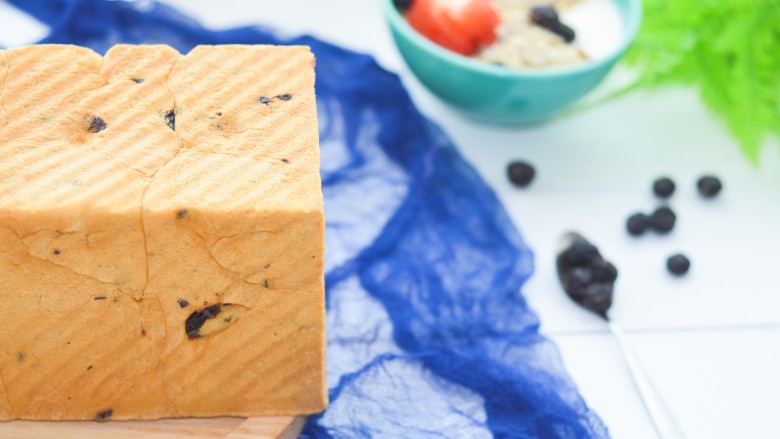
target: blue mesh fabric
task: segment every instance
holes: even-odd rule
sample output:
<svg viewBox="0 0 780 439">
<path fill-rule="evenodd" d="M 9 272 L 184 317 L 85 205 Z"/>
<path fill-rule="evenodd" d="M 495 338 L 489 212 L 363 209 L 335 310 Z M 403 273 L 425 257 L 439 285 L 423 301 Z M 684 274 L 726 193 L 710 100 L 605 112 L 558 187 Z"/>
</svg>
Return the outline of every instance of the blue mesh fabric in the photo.
<svg viewBox="0 0 780 439">
<path fill-rule="evenodd" d="M 12 4 L 52 26 L 52 33 L 41 42 L 79 44 L 103 53 L 115 43 L 167 43 L 186 54 L 195 44 L 258 43 L 310 45 L 317 58 L 317 88 L 322 154 L 322 174 L 327 220 L 326 247 L 329 407 L 324 413 L 309 418 L 303 438 L 429 438 L 607 438 L 606 427 L 584 402 L 564 370 L 555 344 L 538 334 L 538 320 L 518 291 L 532 272 L 532 256 L 492 191 L 460 156 L 444 133 L 416 110 L 397 76 L 380 68 L 372 58 L 307 36 L 286 39 L 255 26 L 213 32 L 166 6 L 145 2 L 67 0 L 31 1 L 13 0 Z"/>
</svg>

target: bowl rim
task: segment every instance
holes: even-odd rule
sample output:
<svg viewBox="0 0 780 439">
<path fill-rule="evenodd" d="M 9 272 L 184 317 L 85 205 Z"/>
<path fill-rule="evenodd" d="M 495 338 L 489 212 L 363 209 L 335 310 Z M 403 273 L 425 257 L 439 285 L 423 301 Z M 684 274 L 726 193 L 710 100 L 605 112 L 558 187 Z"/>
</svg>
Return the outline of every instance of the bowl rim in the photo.
<svg viewBox="0 0 780 439">
<path fill-rule="evenodd" d="M 393 0 L 381 0 L 384 13 L 392 28 L 430 53 L 462 68 L 495 76 L 511 78 L 526 78 L 530 77 L 541 78 L 564 77 L 598 69 L 615 61 L 623 55 L 636 38 L 642 19 L 642 5 L 641 0 L 625 0 L 629 7 L 628 16 L 624 23 L 624 35 L 622 43 L 608 55 L 572 66 L 554 67 L 539 69 L 520 69 L 492 64 L 462 55 L 442 47 L 428 39 L 411 27 L 394 5 Z"/>
</svg>

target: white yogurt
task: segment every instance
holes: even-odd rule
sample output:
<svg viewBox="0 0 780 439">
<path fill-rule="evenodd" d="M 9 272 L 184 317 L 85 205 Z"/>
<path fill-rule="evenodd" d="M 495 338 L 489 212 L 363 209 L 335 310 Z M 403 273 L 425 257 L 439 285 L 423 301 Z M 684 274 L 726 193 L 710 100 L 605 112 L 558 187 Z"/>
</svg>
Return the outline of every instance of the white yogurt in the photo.
<svg viewBox="0 0 780 439">
<path fill-rule="evenodd" d="M 575 65 L 589 60 L 606 57 L 621 46 L 624 30 L 619 10 L 614 0 L 492 0 L 500 17 L 501 22 L 496 30 L 498 41 L 489 47 L 483 48 L 476 57 L 485 61 L 504 65 L 515 68 L 539 68 L 558 67 Z M 531 22 L 530 15 L 533 6 L 548 6 L 556 8 L 561 22 L 574 30 L 575 40 L 567 44 L 564 39 L 553 32 Z"/>
<path fill-rule="evenodd" d="M 573 43 L 579 46 L 590 59 L 597 59 L 605 57 L 617 50 L 622 44 L 625 31 L 619 10 L 614 0 L 583 0 L 570 7 L 559 11 L 560 20 L 575 30 L 576 37 Z"/>
</svg>

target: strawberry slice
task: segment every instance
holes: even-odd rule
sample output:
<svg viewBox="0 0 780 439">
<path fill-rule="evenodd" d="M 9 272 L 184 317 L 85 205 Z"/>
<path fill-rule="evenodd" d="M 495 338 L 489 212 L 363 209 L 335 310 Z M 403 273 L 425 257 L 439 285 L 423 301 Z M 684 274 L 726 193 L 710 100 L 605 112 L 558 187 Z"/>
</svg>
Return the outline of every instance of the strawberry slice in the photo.
<svg viewBox="0 0 780 439">
<path fill-rule="evenodd" d="M 492 44 L 496 40 L 495 29 L 499 22 L 499 17 L 492 5 L 490 0 L 415 0 L 405 15 L 407 21 L 416 31 L 443 47 L 467 56 L 475 54 L 482 47 Z"/>
</svg>

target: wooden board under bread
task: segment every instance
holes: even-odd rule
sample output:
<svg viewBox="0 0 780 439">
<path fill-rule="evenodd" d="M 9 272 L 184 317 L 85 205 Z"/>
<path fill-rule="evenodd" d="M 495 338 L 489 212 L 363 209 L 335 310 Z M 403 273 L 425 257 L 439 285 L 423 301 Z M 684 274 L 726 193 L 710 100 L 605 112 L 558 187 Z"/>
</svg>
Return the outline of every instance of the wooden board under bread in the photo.
<svg viewBox="0 0 780 439">
<path fill-rule="evenodd" d="M 142 439 L 206 438 L 255 439 L 288 439 L 297 438 L 301 431 L 305 422 L 305 417 L 264 417 L 248 418 L 223 417 L 219 418 L 204 418 L 170 419 L 154 421 L 131 421 L 95 422 L 90 421 L 76 422 L 48 422 L 22 421 L 0 422 L 0 437 L 4 439 L 44 439 L 48 438 L 69 439 L 109 438 L 114 439 Z"/>
</svg>

